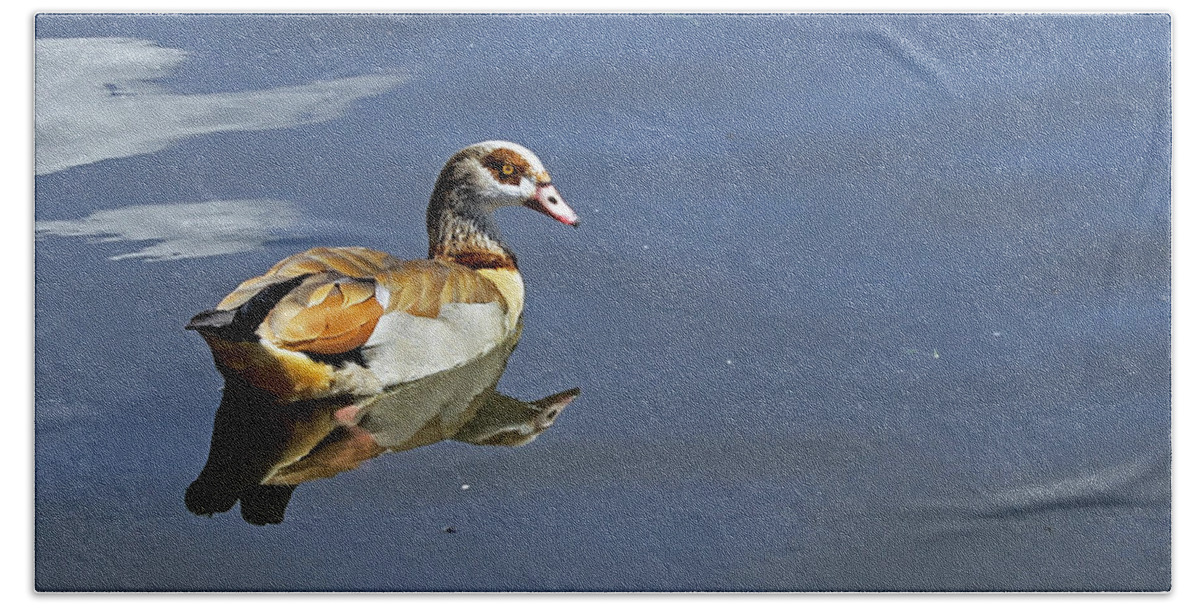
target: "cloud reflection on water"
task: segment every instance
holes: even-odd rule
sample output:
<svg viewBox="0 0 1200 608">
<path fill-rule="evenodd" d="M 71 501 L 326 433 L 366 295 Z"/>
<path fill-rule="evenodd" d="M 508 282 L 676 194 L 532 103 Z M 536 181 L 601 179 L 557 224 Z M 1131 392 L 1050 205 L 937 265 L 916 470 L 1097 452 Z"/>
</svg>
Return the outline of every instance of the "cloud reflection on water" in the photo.
<svg viewBox="0 0 1200 608">
<path fill-rule="evenodd" d="M 127 38 L 63 38 L 37 40 L 35 50 L 35 125 L 36 134 L 35 173 L 41 175 L 103 160 L 156 152 L 183 138 L 219 132 L 276 129 L 326 121 L 344 115 L 352 101 L 386 92 L 406 80 L 398 74 L 365 75 L 264 90 L 190 95 L 176 94 L 150 81 L 167 76 L 188 57 L 184 50 L 159 47 L 150 41 Z"/>
<path fill-rule="evenodd" d="M 158 241 L 137 251 L 111 256 L 112 260 L 140 258 L 150 261 L 157 261 L 230 254 L 254 250 L 300 228 L 302 215 L 290 202 L 268 199 L 214 201 L 181 204 L 139 205 L 99 211 L 79 220 L 36 221 L 35 228 L 38 238 L 46 235 L 95 237 L 100 242 L 133 241 Z"/>
</svg>

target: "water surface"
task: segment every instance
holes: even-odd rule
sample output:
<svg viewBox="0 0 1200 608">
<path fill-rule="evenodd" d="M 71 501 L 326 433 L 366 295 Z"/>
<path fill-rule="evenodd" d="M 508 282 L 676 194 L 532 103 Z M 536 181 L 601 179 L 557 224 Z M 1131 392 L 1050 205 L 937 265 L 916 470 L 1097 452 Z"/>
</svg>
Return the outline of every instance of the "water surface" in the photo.
<svg viewBox="0 0 1200 608">
<path fill-rule="evenodd" d="M 36 341 L 36 580 L 43 590 L 861 590 L 988 589 L 1161 590 L 1170 586 L 1170 20 L 1165 15 L 975 16 L 42 16 L 37 20 Z M 364 245 L 406 258 L 425 256 L 424 208 L 441 163 L 463 145 L 500 137 L 537 151 L 583 224 L 575 231 L 521 209 L 503 210 L 498 219 L 527 279 L 525 330 L 497 390 L 527 402 L 577 385 L 581 393 L 542 436 L 521 448 L 443 442 L 367 461 L 354 470 L 300 486 L 281 525 L 251 526 L 233 512 L 202 519 L 184 509 L 183 492 L 204 466 L 222 382 L 201 339 L 181 328 L 191 316 L 286 255 L 317 245 Z"/>
</svg>

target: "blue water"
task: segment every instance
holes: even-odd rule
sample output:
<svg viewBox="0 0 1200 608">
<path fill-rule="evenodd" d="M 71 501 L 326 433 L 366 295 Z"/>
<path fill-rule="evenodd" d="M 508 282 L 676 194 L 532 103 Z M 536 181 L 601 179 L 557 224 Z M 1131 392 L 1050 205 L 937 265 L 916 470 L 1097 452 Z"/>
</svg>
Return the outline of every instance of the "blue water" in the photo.
<svg viewBox="0 0 1200 608">
<path fill-rule="evenodd" d="M 55 129 L 94 109 L 86 103 L 38 119 L 38 149 L 92 155 L 36 178 L 36 585 L 55 590 L 1164 590 L 1170 577 L 1170 18 L 1164 15 L 465 16 L 39 16 L 37 38 L 130 38 L 186 52 L 173 59 L 114 56 L 121 79 L 87 81 L 106 67 L 63 78 L 39 50 L 38 81 L 64 100 L 86 81 L 120 101 L 96 99 L 99 130 Z M 441 163 L 462 145 L 500 137 L 537 151 L 583 222 L 578 231 L 515 208 L 498 214 L 504 236 L 519 257 L 528 292 L 524 333 L 498 389 L 528 401 L 578 385 L 582 394 L 537 441 L 518 449 L 445 442 L 371 460 L 356 470 L 298 487 L 281 525 L 252 527 L 233 512 L 202 519 L 186 512 L 182 493 L 204 465 L 222 382 L 201 339 L 182 328 L 189 318 L 285 255 L 316 245 L 365 245 L 407 258 L 425 256 L 424 208 Z M 188 257 L 197 244 L 180 238 L 176 256 L 112 259 L 154 244 L 145 234 L 73 236 L 50 222 L 77 222 L 102 210 L 127 209 L 105 232 L 152 224 L 143 207 L 228 200 L 266 201 L 296 217 L 252 238 L 234 235 L 225 254 Z M 375 83 L 329 107 L 281 110 L 258 92 L 325 82 L 341 91 Z M 266 126 L 261 116 L 222 130 L 228 99 L 289 124 Z M 99 56 L 72 41 L 64 65 Z M 66 103 L 39 90 L 38 111 Z"/>
</svg>

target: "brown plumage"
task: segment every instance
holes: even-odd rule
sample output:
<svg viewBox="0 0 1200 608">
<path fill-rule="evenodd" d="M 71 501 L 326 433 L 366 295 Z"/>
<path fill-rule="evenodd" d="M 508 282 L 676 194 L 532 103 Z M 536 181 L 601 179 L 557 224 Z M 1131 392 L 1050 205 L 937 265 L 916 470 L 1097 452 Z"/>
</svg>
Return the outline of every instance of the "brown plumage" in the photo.
<svg viewBox="0 0 1200 608">
<path fill-rule="evenodd" d="M 571 226 L 579 223 L 573 211 L 562 202 L 541 162 L 530 151 L 513 143 L 493 141 L 469 146 L 451 157 L 437 180 L 427 214 L 430 242 L 429 259 L 402 261 L 386 253 L 359 247 L 317 248 L 285 258 L 262 275 L 244 281 L 213 309 L 196 316 L 188 326 L 204 335 L 220 371 L 287 401 L 313 399 L 342 393 L 373 394 L 388 386 L 459 365 L 496 345 L 515 330 L 524 304 L 524 287 L 513 254 L 501 241 L 490 214 L 499 206 L 528 206 Z"/>
<path fill-rule="evenodd" d="M 243 305 L 266 287 L 299 277 L 305 277 L 302 283 L 279 300 L 266 316 L 260 330 L 262 337 L 290 350 L 331 354 L 348 351 L 364 345 L 382 314 L 395 311 L 427 318 L 437 318 L 443 305 L 449 303 L 498 303 L 507 310 L 507 304 L 493 282 L 466 266 L 445 260 L 421 260 L 401 261 L 385 253 L 358 247 L 316 248 L 284 259 L 263 275 L 246 281 L 218 305 L 217 310 L 233 310 Z M 378 286 L 389 291 L 386 309 L 375 296 Z"/>
</svg>

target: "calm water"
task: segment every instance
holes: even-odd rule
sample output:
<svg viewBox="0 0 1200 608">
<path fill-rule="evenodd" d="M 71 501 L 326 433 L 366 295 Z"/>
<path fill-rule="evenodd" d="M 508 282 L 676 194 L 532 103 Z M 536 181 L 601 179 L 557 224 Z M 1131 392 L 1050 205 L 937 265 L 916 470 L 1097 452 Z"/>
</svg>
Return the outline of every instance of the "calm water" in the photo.
<svg viewBox="0 0 1200 608">
<path fill-rule="evenodd" d="M 1166 589 L 1170 584 L 1170 20 L 1164 15 L 1087 16 L 195 17 L 39 17 L 36 297 L 36 578 L 39 589 L 458 590 Z M 523 143 L 539 154 L 583 224 L 575 231 L 523 210 L 502 210 L 498 221 L 520 260 L 528 291 L 524 333 L 496 390 L 527 402 L 578 386 L 580 394 L 536 441 L 518 448 L 447 441 L 367 461 L 355 470 L 298 487 L 281 525 L 251 526 L 234 511 L 205 519 L 186 512 L 182 494 L 205 463 L 222 382 L 200 337 L 181 329 L 190 317 L 285 255 L 316 245 L 365 245 L 413 258 L 425 255 L 424 208 L 441 163 L 463 145 L 497 137 Z"/>
</svg>

